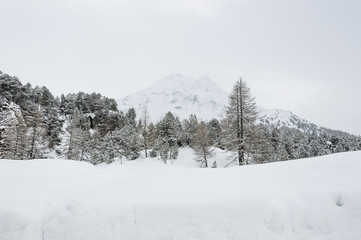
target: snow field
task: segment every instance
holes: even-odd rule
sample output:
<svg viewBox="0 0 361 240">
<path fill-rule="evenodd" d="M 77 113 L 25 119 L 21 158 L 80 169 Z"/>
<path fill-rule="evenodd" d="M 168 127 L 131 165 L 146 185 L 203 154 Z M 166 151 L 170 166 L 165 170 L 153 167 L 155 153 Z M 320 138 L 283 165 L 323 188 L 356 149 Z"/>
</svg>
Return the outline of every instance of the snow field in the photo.
<svg viewBox="0 0 361 240">
<path fill-rule="evenodd" d="M 216 240 L 229 239 L 356 239 L 361 239 L 361 152 L 353 152 L 337 154 L 314 158 L 249 166 L 211 169 L 200 169 L 192 158 L 191 148 L 182 148 L 179 154 L 179 159 L 167 164 L 155 159 L 140 159 L 133 161 L 117 162 L 107 165 L 93 166 L 86 162 L 52 159 L 24 161 L 0 160 L 0 239 L 48 240 L 67 239 L 86 240 L 99 239 L 212 239 Z M 219 151 L 216 156 L 218 166 L 225 166 L 225 153 Z"/>
</svg>

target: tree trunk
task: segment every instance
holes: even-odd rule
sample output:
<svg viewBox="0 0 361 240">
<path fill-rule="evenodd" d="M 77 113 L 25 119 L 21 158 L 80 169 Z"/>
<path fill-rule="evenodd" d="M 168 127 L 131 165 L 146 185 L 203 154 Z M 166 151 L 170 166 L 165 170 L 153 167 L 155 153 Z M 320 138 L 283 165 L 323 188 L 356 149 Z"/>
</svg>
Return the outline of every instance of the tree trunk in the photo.
<svg viewBox="0 0 361 240">
<path fill-rule="evenodd" d="M 242 100 L 243 102 L 242 95 L 242 87 L 240 83 L 238 90 L 237 97 L 237 133 L 238 151 L 238 155 L 239 165 L 243 165 L 244 161 L 244 154 L 243 137 L 244 133 L 243 124 L 243 109 Z"/>
<path fill-rule="evenodd" d="M 243 114 L 243 101 L 242 90 L 242 86 L 240 83 L 240 121 L 241 119 L 240 126 L 240 130 L 241 146 L 241 156 L 242 164 L 244 164 L 244 131 Z"/>
<path fill-rule="evenodd" d="M 207 158 L 206 154 L 206 150 L 205 147 L 202 147 L 204 160 L 205 166 L 207 169 L 208 167 Z"/>
</svg>

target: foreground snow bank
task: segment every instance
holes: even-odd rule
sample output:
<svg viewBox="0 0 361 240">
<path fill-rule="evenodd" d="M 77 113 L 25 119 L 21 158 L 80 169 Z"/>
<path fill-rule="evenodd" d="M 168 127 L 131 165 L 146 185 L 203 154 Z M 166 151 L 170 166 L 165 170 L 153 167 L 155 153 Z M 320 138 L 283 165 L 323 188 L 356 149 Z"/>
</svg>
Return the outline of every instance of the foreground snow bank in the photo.
<svg viewBox="0 0 361 240">
<path fill-rule="evenodd" d="M 8 161 L 0 159 L 0 239 L 74 239 L 78 240 L 109 239 L 234 239 L 361 239 L 361 152 L 351 152 L 315 158 L 268 164 L 229 168 L 207 169 L 194 168 L 187 153 L 174 163 L 165 165 L 159 161 L 147 159 L 101 166 L 95 166 L 82 162 L 61 160 Z"/>
</svg>

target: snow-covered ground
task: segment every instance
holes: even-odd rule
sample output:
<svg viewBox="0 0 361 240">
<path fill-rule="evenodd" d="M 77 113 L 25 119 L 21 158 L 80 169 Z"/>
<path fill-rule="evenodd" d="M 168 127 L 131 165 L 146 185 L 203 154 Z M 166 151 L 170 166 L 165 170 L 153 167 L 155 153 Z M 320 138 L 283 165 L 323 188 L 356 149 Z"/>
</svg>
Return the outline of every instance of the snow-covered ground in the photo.
<svg viewBox="0 0 361 240">
<path fill-rule="evenodd" d="M 314 158 L 260 165 L 211 169 L 200 169 L 192 159 L 192 154 L 189 148 L 181 149 L 179 159 L 167 164 L 155 159 L 139 159 L 134 161 L 116 162 L 109 165 L 94 166 L 84 162 L 53 159 L 25 161 L 0 160 L 0 240 L 33 240 L 44 240 L 70 239 L 74 240 L 141 239 L 202 239 L 206 240 L 239 239 L 325 239 L 361 240 L 361 152 L 350 152 Z M 226 153 L 218 152 L 216 158 L 220 166 L 225 164 L 224 157 Z"/>
</svg>

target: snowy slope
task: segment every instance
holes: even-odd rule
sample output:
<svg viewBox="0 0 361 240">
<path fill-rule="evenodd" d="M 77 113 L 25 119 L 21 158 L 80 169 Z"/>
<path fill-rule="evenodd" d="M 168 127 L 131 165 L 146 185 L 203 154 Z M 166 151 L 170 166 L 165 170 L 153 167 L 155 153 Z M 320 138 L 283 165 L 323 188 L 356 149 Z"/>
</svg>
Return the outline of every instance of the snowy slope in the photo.
<svg viewBox="0 0 361 240">
<path fill-rule="evenodd" d="M 171 74 L 160 80 L 151 86 L 117 101 L 118 103 L 118 108 L 123 111 L 127 111 L 130 107 L 134 107 L 138 115 L 140 116 L 146 103 L 152 120 L 157 121 L 161 119 L 169 110 L 181 119 L 187 119 L 190 114 L 196 114 L 199 119 L 210 120 L 213 118 L 222 118 L 224 115 L 224 107 L 228 101 L 227 93 L 209 78 L 205 76 L 197 78 L 186 77 L 180 74 Z"/>
<path fill-rule="evenodd" d="M 188 148 L 181 150 L 179 159 L 172 164 L 166 164 L 154 159 L 142 159 L 126 162 L 122 165 L 118 162 L 109 165 L 93 166 L 85 162 L 65 160 L 44 160 L 20 161 L 0 160 L 0 240 L 58 240 L 74 239 L 78 240 L 143 239 L 201 239 L 208 240 L 239 239 L 286 239 L 356 240 L 361 239 L 361 152 L 350 152 L 314 158 L 260 165 L 253 165 L 241 167 L 210 169 L 195 168 Z"/>
<path fill-rule="evenodd" d="M 319 127 L 318 126 L 306 120 L 301 118 L 294 114 L 290 111 L 277 109 L 269 109 L 262 107 L 258 107 L 258 116 L 257 123 L 261 123 L 265 125 L 268 125 L 272 127 L 276 127 L 279 128 L 284 127 L 300 129 L 304 128 L 309 129 L 316 129 Z"/>
</svg>

